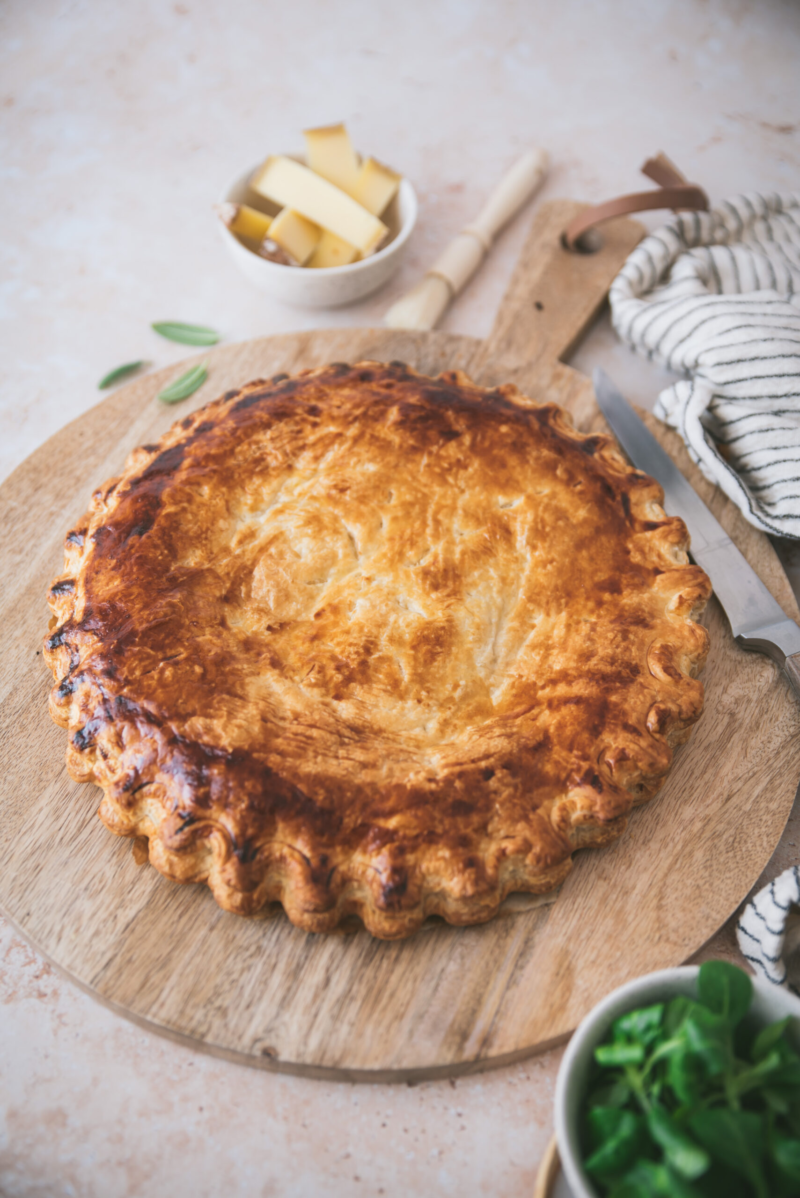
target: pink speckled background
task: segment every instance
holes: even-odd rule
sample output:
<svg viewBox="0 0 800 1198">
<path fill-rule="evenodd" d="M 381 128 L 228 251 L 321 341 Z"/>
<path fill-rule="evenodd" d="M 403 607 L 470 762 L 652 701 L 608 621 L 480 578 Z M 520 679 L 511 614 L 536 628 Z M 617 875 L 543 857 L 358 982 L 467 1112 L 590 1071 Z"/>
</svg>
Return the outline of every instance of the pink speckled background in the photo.
<svg viewBox="0 0 800 1198">
<path fill-rule="evenodd" d="M 800 6 L 775 0 L 511 0 L 369 1 L 192 0 L 114 5 L 97 0 L 7 0 L 0 9 L 0 240 L 4 262 L 0 279 L 0 479 L 59 427 L 97 401 L 96 379 L 120 362 L 144 356 L 163 366 L 186 353 L 150 332 L 150 320 L 178 319 L 214 325 L 230 340 L 321 325 L 376 324 L 458 228 L 472 218 L 502 172 L 531 143 L 549 148 L 554 167 L 542 195 L 597 199 L 640 187 L 639 164 L 662 148 L 716 198 L 752 187 L 795 191 L 800 183 Z M 245 1069 L 166 1042 L 120 1019 L 59 977 L 0 919 L 0 1194 L 13 1198 L 80 1198 L 401 1195 L 522 1198 L 532 1193 L 536 1169 L 550 1135 L 553 1088 L 560 1052 L 459 1082 L 370 1087 L 308 1081 Z M 358 147 L 384 159 L 411 177 L 422 203 L 419 225 L 402 273 L 382 292 L 349 309 L 321 313 L 285 308 L 252 290 L 227 259 L 209 208 L 234 175 L 269 151 L 299 148 L 302 127 L 345 118 Z M 491 258 L 447 316 L 442 327 L 480 336 L 487 332 L 530 221 L 526 216 L 501 235 Z M 649 407 L 665 376 L 618 345 L 602 318 L 574 358 L 585 369 L 603 363 L 633 399 Z M 796 824 L 792 821 L 769 873 L 796 859 Z M 728 928 L 711 950 L 736 953 Z"/>
</svg>

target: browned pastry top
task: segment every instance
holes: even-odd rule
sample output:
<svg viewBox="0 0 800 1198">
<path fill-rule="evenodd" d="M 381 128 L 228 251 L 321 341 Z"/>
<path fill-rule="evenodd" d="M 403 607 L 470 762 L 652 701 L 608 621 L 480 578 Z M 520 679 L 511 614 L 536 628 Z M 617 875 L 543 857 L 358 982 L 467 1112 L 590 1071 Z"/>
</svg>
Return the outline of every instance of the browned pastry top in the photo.
<svg viewBox="0 0 800 1198">
<path fill-rule="evenodd" d="M 456 372 L 429 379 L 401 365 L 366 362 L 251 383 L 177 423 L 158 443 L 132 453 L 122 476 L 99 490 L 85 524 L 67 537 L 67 572 L 50 590 L 57 623 L 46 649 L 57 679 L 52 714 L 70 728 L 69 768 L 106 790 L 101 815 L 116 832 L 149 836 L 152 862 L 176 880 L 207 880 L 222 906 L 247 913 L 279 899 L 299 925 L 319 931 L 356 911 L 378 936 L 408 935 L 430 911 L 459 922 L 488 918 L 509 889 L 548 890 L 565 874 L 573 848 L 619 835 L 631 805 L 652 795 L 702 706 L 702 687 L 693 678 L 706 653 L 706 633 L 691 618 L 710 592 L 705 574 L 687 563 L 685 526 L 662 512 L 660 486 L 625 463 L 608 437 L 576 434 L 557 405 L 536 405 L 508 387 L 486 392 Z"/>
</svg>

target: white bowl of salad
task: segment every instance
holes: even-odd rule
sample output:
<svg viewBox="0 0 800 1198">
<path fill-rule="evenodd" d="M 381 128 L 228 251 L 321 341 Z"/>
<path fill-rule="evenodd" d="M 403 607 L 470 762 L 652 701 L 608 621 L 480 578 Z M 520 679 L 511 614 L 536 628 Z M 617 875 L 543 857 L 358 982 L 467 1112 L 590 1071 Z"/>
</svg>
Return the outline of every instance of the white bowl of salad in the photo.
<svg viewBox="0 0 800 1198">
<path fill-rule="evenodd" d="M 800 1194 L 800 999 L 786 989 L 753 978 L 729 962 L 715 961 L 645 975 L 617 989 L 591 1011 L 571 1039 L 558 1074 L 555 1103 L 556 1134 L 563 1170 L 574 1198 L 741 1198 L 782 1198 Z"/>
</svg>

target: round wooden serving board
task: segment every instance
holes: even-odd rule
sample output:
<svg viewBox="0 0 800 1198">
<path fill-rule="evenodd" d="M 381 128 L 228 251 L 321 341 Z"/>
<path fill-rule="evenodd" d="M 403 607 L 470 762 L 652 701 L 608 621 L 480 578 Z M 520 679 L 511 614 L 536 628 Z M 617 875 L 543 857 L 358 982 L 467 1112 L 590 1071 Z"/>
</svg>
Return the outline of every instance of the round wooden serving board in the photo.
<svg viewBox="0 0 800 1198">
<path fill-rule="evenodd" d="M 206 386 L 181 408 L 166 408 L 154 399 L 175 368 L 126 386 L 52 438 L 0 487 L 3 671 L 0 687 L 0 907 L 27 938 L 65 973 L 102 1002 L 151 1029 L 238 1061 L 310 1075 L 355 1080 L 410 1080 L 476 1070 L 517 1059 L 562 1040 L 600 997 L 636 974 L 681 963 L 712 935 L 742 900 L 770 857 L 788 817 L 800 772 L 800 709 L 779 670 L 765 657 L 739 651 L 715 602 L 710 607 L 705 713 L 657 798 L 632 816 L 626 835 L 610 848 L 579 853 L 571 874 L 552 904 L 538 905 L 512 900 L 494 922 L 460 930 L 436 923 L 403 943 L 381 943 L 364 932 L 314 936 L 295 929 L 282 915 L 250 920 L 222 912 L 204 886 L 177 886 L 133 858 L 130 841 L 114 838 L 96 818 L 99 790 L 72 782 L 64 769 L 65 733 L 46 714 L 51 679 L 39 653 L 49 620 L 45 599 L 49 580 L 61 571 L 63 536 L 87 506 L 92 489 L 119 469 L 131 448 L 154 440 L 185 412 L 251 379 L 336 361 L 400 359 L 427 373 L 460 367 L 483 385 L 512 380 L 534 398 L 556 400 L 571 410 L 579 428 L 601 427 L 588 380 L 559 361 L 594 316 L 617 269 L 642 233 L 631 220 L 605 226 L 605 246 L 595 255 L 568 254 L 557 237 L 578 206 L 560 200 L 541 208 L 488 342 L 445 334 L 353 329 L 266 338 L 213 350 Z M 659 425 L 659 436 L 790 615 L 798 616 L 791 589 L 768 542 L 692 469 L 677 437 Z"/>
</svg>

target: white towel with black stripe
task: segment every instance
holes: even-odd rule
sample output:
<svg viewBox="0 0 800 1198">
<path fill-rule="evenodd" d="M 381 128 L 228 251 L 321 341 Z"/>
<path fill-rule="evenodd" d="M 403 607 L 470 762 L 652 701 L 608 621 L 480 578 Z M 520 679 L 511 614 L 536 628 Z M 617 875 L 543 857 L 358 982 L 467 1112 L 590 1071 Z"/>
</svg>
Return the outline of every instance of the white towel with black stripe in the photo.
<svg viewBox="0 0 800 1198">
<path fill-rule="evenodd" d="M 638 351 L 674 371 L 688 376 L 661 393 L 654 413 L 679 430 L 692 456 L 708 478 L 719 485 L 752 524 L 766 532 L 800 539 L 800 196 L 749 193 L 727 201 L 708 213 L 682 213 L 645 238 L 634 251 L 609 290 L 613 324 L 620 336 Z"/>
<path fill-rule="evenodd" d="M 757 975 L 773 983 L 799 993 L 788 977 L 785 956 L 787 925 L 793 907 L 800 905 L 800 869 L 795 866 L 786 870 L 760 892 L 745 906 L 737 923 L 736 932 L 738 944 L 743 955 L 752 965 Z"/>
</svg>

